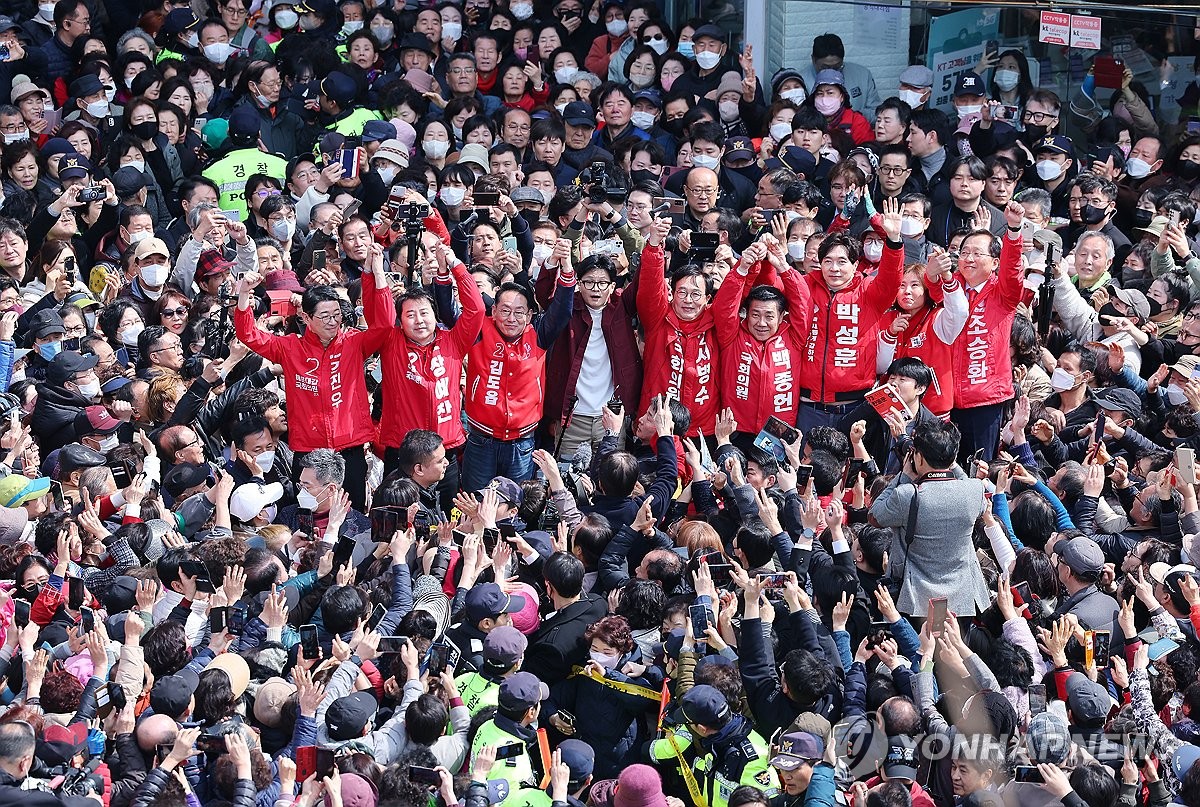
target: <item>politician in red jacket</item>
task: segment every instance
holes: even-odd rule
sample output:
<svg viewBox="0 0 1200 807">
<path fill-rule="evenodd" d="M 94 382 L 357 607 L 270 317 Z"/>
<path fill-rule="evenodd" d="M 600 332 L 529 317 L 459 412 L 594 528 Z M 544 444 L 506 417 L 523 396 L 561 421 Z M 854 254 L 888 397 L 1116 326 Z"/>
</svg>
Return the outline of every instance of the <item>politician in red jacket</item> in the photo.
<svg viewBox="0 0 1200 807">
<path fill-rule="evenodd" d="M 498 475 L 520 482 L 533 475 L 534 432 L 543 415 L 546 352 L 569 322 L 576 283 L 569 239 L 559 239 L 543 271 L 557 271 L 557 285 L 553 300 L 544 315 L 534 316 L 536 304 L 529 288 L 512 282 L 502 284 L 496 292 L 491 318 L 483 320 L 481 336 L 468 353 L 465 407 L 469 430 L 463 457 L 462 490 L 475 492 L 484 488 Z"/>
</svg>

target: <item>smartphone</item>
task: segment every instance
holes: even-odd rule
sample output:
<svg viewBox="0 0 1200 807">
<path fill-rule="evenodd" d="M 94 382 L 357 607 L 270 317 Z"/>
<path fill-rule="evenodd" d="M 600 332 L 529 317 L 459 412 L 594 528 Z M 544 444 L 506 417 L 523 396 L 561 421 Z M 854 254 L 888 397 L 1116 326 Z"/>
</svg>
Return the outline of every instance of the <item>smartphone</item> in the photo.
<svg viewBox="0 0 1200 807">
<path fill-rule="evenodd" d="M 347 221 L 357 213 L 361 207 L 362 203 L 361 201 L 356 199 L 347 205 L 342 214 L 343 221 Z"/>
<path fill-rule="evenodd" d="M 117 461 L 108 463 L 109 470 L 112 474 L 114 482 L 118 490 L 123 490 L 127 488 L 133 483 L 127 467 L 123 462 Z"/>
<path fill-rule="evenodd" d="M 1014 593 L 1021 598 L 1022 603 L 1031 603 L 1033 600 L 1033 595 L 1031 591 L 1030 584 L 1027 582 L 1022 582 L 1013 587 Z"/>
<path fill-rule="evenodd" d="M 576 718 L 572 713 L 560 708 L 555 714 L 564 722 L 571 726 L 574 726 L 576 722 Z"/>
<path fill-rule="evenodd" d="M 1041 773 L 1036 766 L 1016 766 L 1014 770 L 1014 781 L 1022 783 L 1044 784 L 1045 783 Z"/>
<path fill-rule="evenodd" d="M 685 200 L 681 198 L 669 197 L 654 197 L 652 201 L 655 211 L 661 210 L 672 215 L 682 215 L 685 210 Z"/>
<path fill-rule="evenodd" d="M 311 539 L 315 538 L 314 531 L 314 515 L 312 510 L 306 509 L 299 509 L 296 516 L 297 522 L 296 532 L 302 532 Z"/>
<path fill-rule="evenodd" d="M 55 480 L 50 480 L 50 490 L 55 510 L 61 512 L 66 510 L 66 500 L 60 483 Z"/>
<path fill-rule="evenodd" d="M 438 771 L 432 768 L 413 765 L 408 766 L 408 779 L 415 784 L 430 786 L 438 786 L 440 783 L 440 775 Z"/>
<path fill-rule="evenodd" d="M 621 414 L 623 410 L 623 403 L 620 398 L 615 395 L 608 401 L 606 405 L 609 410 L 615 414 Z"/>
<path fill-rule="evenodd" d="M 237 603 L 229 608 L 226 618 L 226 631 L 235 636 L 240 636 L 243 634 L 248 617 L 248 606 L 244 603 Z"/>
<path fill-rule="evenodd" d="M 514 525 L 510 523 L 503 523 L 497 526 L 500 534 L 500 535 L 505 541 L 510 541 L 520 536 Z"/>
<path fill-rule="evenodd" d="M 1125 67 L 1122 59 L 1111 56 L 1097 56 L 1093 63 L 1093 72 L 1096 87 L 1107 89 L 1120 89 L 1123 81 Z"/>
<path fill-rule="evenodd" d="M 386 607 L 381 604 L 377 604 L 374 608 L 370 617 L 367 623 L 367 631 L 375 631 L 386 615 L 387 611 Z"/>
<path fill-rule="evenodd" d="M 359 170 L 359 148 L 342 149 L 337 153 L 336 158 L 343 170 L 343 178 L 354 178 L 358 176 Z M 343 219 L 347 218 L 344 214 Z"/>
<path fill-rule="evenodd" d="M 310 660 L 319 658 L 320 654 L 320 648 L 317 627 L 312 624 L 301 625 L 299 630 L 301 646 L 305 659 Z"/>
<path fill-rule="evenodd" d="M 207 568 L 203 562 L 196 560 L 187 560 L 180 563 L 180 571 L 189 577 L 195 577 L 196 581 L 197 591 L 209 593 L 215 593 L 216 589 L 209 576 Z"/>
<path fill-rule="evenodd" d="M 427 541 L 430 536 L 430 524 L 428 516 L 422 513 L 418 513 L 413 520 L 413 525 L 415 538 L 419 541 Z M 502 536 L 505 534 L 505 527 L 512 529 L 511 525 L 502 525 L 500 528 Z"/>
<path fill-rule="evenodd" d="M 333 749 L 317 747 L 315 757 L 315 768 L 318 781 L 332 776 L 335 766 L 335 757 Z"/>
<path fill-rule="evenodd" d="M 95 630 L 95 612 L 90 608 L 80 607 L 81 621 L 81 625 L 84 633 L 89 633 Z"/>
<path fill-rule="evenodd" d="M 1018 119 L 1020 107 L 1013 105 L 1001 104 L 992 108 L 992 115 L 994 120 L 1009 121 L 1013 121 Z"/>
<path fill-rule="evenodd" d="M 1098 670 L 1102 670 L 1108 666 L 1111 640 L 1111 631 L 1092 631 L 1091 639 L 1093 660 L 1096 665 Z"/>
<path fill-rule="evenodd" d="M 1187 134 L 1200 134 L 1200 117 L 1192 116 L 1188 118 L 1187 127 Z"/>
<path fill-rule="evenodd" d="M 489 556 L 493 553 L 500 540 L 500 533 L 498 529 L 494 528 L 485 528 L 483 532 L 483 545 Z"/>
<path fill-rule="evenodd" d="M 345 565 L 350 562 L 355 546 L 355 542 L 353 538 L 349 536 L 343 535 L 338 540 L 333 549 L 333 565 L 335 572 Z"/>
<path fill-rule="evenodd" d="M 227 607 L 215 607 L 210 609 L 209 614 L 209 624 L 210 634 L 214 636 L 222 634 L 226 631 L 227 625 L 227 616 L 228 612 Z"/>
<path fill-rule="evenodd" d="M 29 623 L 31 605 L 29 601 L 21 599 L 14 599 L 14 624 L 19 628 L 25 628 Z"/>
<path fill-rule="evenodd" d="M 1178 226 L 1180 221 L 1180 216 L 1179 211 L 1175 210 L 1170 210 L 1168 216 L 1170 226 Z"/>
<path fill-rule="evenodd" d="M 1045 712 L 1047 707 L 1046 688 L 1045 684 L 1032 684 L 1027 687 L 1028 694 L 1029 708 L 1031 716 Z"/>
<path fill-rule="evenodd" d="M 496 760 L 515 758 L 525 752 L 525 745 L 521 743 L 510 743 L 500 746 L 496 750 Z"/>
<path fill-rule="evenodd" d="M 312 256 L 312 269 L 315 271 L 324 271 L 327 266 L 326 250 L 314 250 Z"/>
<path fill-rule="evenodd" d="M 83 606 L 86 594 L 84 582 L 82 578 L 76 577 L 68 577 L 68 609 L 75 611 L 79 611 Z"/>
<path fill-rule="evenodd" d="M 813 471 L 813 466 L 801 464 L 796 468 L 797 480 L 797 491 L 802 491 L 806 489 L 811 479 Z"/>
<path fill-rule="evenodd" d="M 371 509 L 370 515 L 372 540 L 377 543 L 390 541 L 392 537 L 401 527 L 401 519 L 404 515 L 403 511 L 392 507 L 380 507 Z"/>
<path fill-rule="evenodd" d="M 763 428 L 767 433 L 785 443 L 792 443 L 799 439 L 800 435 L 798 430 L 776 416 L 772 415 L 768 419 Z"/>
<path fill-rule="evenodd" d="M 449 648 L 445 644 L 430 644 L 427 669 L 432 676 L 438 676 L 447 669 L 449 658 Z"/>
<path fill-rule="evenodd" d="M 689 606 L 689 616 L 692 622 L 693 634 L 696 641 L 703 641 L 710 623 L 708 610 L 707 606 L 697 604 Z"/>
<path fill-rule="evenodd" d="M 480 208 L 495 207 L 499 205 L 500 194 L 497 192 L 477 192 L 473 194 L 473 202 L 475 206 Z"/>
<path fill-rule="evenodd" d="M 76 264 L 76 260 L 74 256 L 68 255 L 64 260 L 64 271 L 65 279 L 69 286 L 73 286 L 77 283 L 78 279 Z"/>
<path fill-rule="evenodd" d="M 848 460 L 842 482 L 843 490 L 849 490 L 857 482 L 859 475 L 864 474 L 865 462 L 862 458 L 853 457 Z"/>
<path fill-rule="evenodd" d="M 1192 448 L 1181 446 L 1176 448 L 1175 453 L 1175 465 L 1177 472 L 1182 480 L 1189 484 L 1195 485 L 1198 481 L 1196 477 L 1195 464 L 1195 450 Z"/>
<path fill-rule="evenodd" d="M 158 743 L 156 746 L 156 758 L 159 763 L 164 762 L 172 752 L 174 745 L 173 743 Z"/>
<path fill-rule="evenodd" d="M 769 574 L 762 574 L 758 575 L 758 579 L 762 582 L 764 588 L 769 589 L 780 589 L 784 587 L 788 579 L 787 573 L 771 573 Z"/>
<path fill-rule="evenodd" d="M 1096 459 L 1102 446 L 1107 417 L 1103 411 L 1099 411 L 1095 418 L 1093 431 L 1094 443 L 1087 456 L 1085 464 L 1092 464 Z"/>
<path fill-rule="evenodd" d="M 232 209 L 230 210 L 221 210 L 220 213 L 226 220 L 234 222 L 241 222 L 241 215 L 240 210 Z"/>
<path fill-rule="evenodd" d="M 715 255 L 716 250 L 719 245 L 719 233 L 710 233 L 709 232 L 692 232 L 690 237 L 691 241 L 692 252 L 701 255 L 706 254 L 710 256 Z"/>
<path fill-rule="evenodd" d="M 947 597 L 930 598 L 930 619 L 933 624 L 931 628 L 931 635 L 939 637 L 942 635 L 944 623 L 948 617 Z"/>
<path fill-rule="evenodd" d="M 408 637 L 402 636 L 381 636 L 380 641 L 377 648 L 380 653 L 399 653 L 404 646 L 409 642 Z"/>
<path fill-rule="evenodd" d="M 298 746 L 295 751 L 296 773 L 298 780 L 302 775 L 305 781 L 316 772 L 316 756 L 317 746 Z"/>
</svg>

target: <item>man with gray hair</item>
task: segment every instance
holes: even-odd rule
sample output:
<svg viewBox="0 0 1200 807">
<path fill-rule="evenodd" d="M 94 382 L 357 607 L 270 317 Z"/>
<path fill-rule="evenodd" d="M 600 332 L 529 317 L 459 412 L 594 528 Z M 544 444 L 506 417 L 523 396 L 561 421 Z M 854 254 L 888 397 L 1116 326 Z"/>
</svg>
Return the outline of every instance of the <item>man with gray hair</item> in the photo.
<svg viewBox="0 0 1200 807">
<path fill-rule="evenodd" d="M 223 257 L 236 267 L 237 275 L 257 271 L 258 263 L 256 245 L 242 222 L 227 219 L 215 203 L 201 202 L 190 207 L 186 215 L 186 222 L 190 234 L 180 244 L 170 281 L 193 300 L 199 289 L 196 276 L 201 254 L 208 250 L 220 250 Z"/>
<path fill-rule="evenodd" d="M 328 448 L 319 448 L 304 454 L 296 454 L 296 467 L 300 468 L 297 492 L 297 506 L 286 508 L 280 513 L 280 520 L 295 531 L 299 525 L 298 515 L 303 511 L 311 512 L 314 534 L 307 537 L 315 539 L 318 533 L 326 543 L 332 544 L 342 535 L 354 536 L 370 530 L 369 518 L 351 507 L 348 493 L 342 488 L 346 478 L 346 459 L 338 452 Z"/>
</svg>

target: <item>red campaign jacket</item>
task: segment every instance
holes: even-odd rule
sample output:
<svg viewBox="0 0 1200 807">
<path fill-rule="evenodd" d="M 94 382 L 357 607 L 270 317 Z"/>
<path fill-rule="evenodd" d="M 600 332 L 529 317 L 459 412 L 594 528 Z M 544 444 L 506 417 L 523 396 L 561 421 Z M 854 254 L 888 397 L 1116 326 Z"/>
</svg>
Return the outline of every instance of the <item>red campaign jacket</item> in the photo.
<svg viewBox="0 0 1200 807">
<path fill-rule="evenodd" d="M 466 442 L 461 417 L 461 383 L 463 363 L 469 349 L 479 336 L 485 313 L 482 296 L 467 267 L 459 261 L 451 268 L 462 305 L 462 312 L 452 328 L 439 327 L 433 341 L 425 346 L 411 343 L 397 324 L 394 300 L 391 294 L 377 295 L 373 272 L 362 275 L 362 292 L 365 318 L 370 327 L 390 328 L 389 335 L 381 351 L 383 387 L 383 408 L 379 437 L 380 444 L 386 447 L 398 447 L 407 433 L 415 428 L 433 431 L 443 438 L 447 450 Z M 437 284 L 450 285 L 450 277 L 434 279 Z"/>
<path fill-rule="evenodd" d="M 560 271 L 554 299 L 546 313 L 526 328 L 520 338 L 511 342 L 502 337 L 491 318 L 483 319 L 481 336 L 468 351 L 465 409 L 470 429 L 503 441 L 512 441 L 531 435 L 542 418 L 545 389 L 545 367 L 547 350 L 569 322 L 576 281 L 572 269 Z"/>
<path fill-rule="evenodd" d="M 1013 398 L 1012 369 L 1009 348 L 1010 333 L 1013 319 L 1024 292 L 1022 272 L 1022 242 L 1020 238 L 1013 240 L 1006 234 L 1002 239 L 1002 249 L 997 272 L 984 283 L 980 290 L 967 289 L 969 314 L 965 327 L 955 343 L 953 355 L 953 369 L 955 380 L 955 408 L 968 408 L 1001 403 Z"/>
<path fill-rule="evenodd" d="M 664 256 L 661 248 L 647 244 L 643 249 L 640 270 L 641 275 L 637 292 L 637 310 L 645 331 L 644 363 L 645 374 L 638 414 L 646 412 L 652 397 L 664 393 L 678 400 L 690 410 L 692 420 L 686 436 L 696 436 L 700 431 L 712 435 L 719 406 L 718 369 L 719 352 L 713 313 L 709 305 L 695 321 L 682 323 L 673 311 L 668 298 L 668 285 L 664 273 Z"/>
<path fill-rule="evenodd" d="M 829 291 L 820 270 L 806 275 L 800 280 L 811 295 L 811 313 L 804 357 L 801 366 L 801 396 L 809 400 L 829 404 L 857 399 L 876 383 L 876 328 L 885 311 L 894 302 L 903 271 L 904 255 L 902 247 L 886 241 L 877 276 L 865 280 L 860 274 L 845 288 L 836 292 Z"/>
<path fill-rule="evenodd" d="M 270 361 L 283 366 L 290 420 L 289 440 L 294 451 L 306 452 L 321 448 L 339 449 L 362 445 L 376 438 L 365 381 L 364 365 L 367 358 L 381 349 L 391 332 L 390 328 L 370 328 L 365 331 L 343 329 L 326 348 L 310 330 L 302 335 L 293 334 L 278 336 L 259 329 L 250 309 L 237 309 L 233 318 L 238 338 L 252 350 Z M 375 290 L 377 296 L 391 298 L 390 289 Z M 382 298 L 375 305 L 384 305 Z"/>
<path fill-rule="evenodd" d="M 770 416 L 775 415 L 790 424 L 796 423 L 799 401 L 799 368 L 804 346 L 804 329 L 795 327 L 790 316 L 785 316 L 776 334 L 763 343 L 752 335 L 739 315 L 741 304 L 757 278 L 750 277 L 756 267 L 747 267 L 747 274 L 742 274 L 740 266 L 728 273 L 716 295 L 712 306 L 718 339 L 723 348 L 720 355 L 721 387 L 721 405 L 732 409 L 739 431 L 754 434 L 761 430 Z M 798 312 L 802 318 L 810 308 L 809 296 L 796 271 L 788 270 L 780 278 L 789 311 Z"/>
<path fill-rule="evenodd" d="M 924 394 L 921 403 L 935 415 L 945 418 L 954 405 L 954 344 L 945 344 L 935 331 L 933 322 L 945 310 L 940 306 L 927 306 L 921 316 L 911 321 L 907 330 L 898 337 L 894 358 L 914 357 L 921 360 L 933 370 L 933 383 Z M 883 339 L 891 339 L 887 331 L 899 312 L 889 311 L 880 326 Z M 959 281 L 956 275 L 949 289 L 958 285 Z"/>
</svg>

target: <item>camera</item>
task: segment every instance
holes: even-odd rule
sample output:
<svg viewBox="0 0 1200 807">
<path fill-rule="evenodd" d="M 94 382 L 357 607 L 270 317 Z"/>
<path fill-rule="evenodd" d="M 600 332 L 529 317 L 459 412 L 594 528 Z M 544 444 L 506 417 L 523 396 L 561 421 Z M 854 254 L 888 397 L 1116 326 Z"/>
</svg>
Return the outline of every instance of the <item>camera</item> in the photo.
<svg viewBox="0 0 1200 807">
<path fill-rule="evenodd" d="M 199 328 L 205 339 L 205 343 L 200 355 L 213 360 L 221 360 L 228 358 L 230 350 L 229 345 L 237 335 L 230 321 L 229 308 L 237 303 L 237 298 L 232 292 L 231 286 L 228 281 L 220 286 L 218 296 L 221 306 L 219 314 L 216 318 L 207 318 L 200 321 Z"/>
<path fill-rule="evenodd" d="M 616 184 L 615 180 L 609 175 L 607 165 L 604 161 L 593 161 L 588 168 L 584 170 L 580 176 L 580 182 L 584 189 L 589 201 L 594 204 L 599 204 L 604 202 L 617 203 L 622 201 L 626 194 L 625 189 Z"/>
<path fill-rule="evenodd" d="M 400 206 L 397 211 L 398 215 L 392 220 L 391 229 L 396 232 L 404 231 L 399 240 L 404 244 L 407 251 L 407 263 L 409 274 L 413 279 L 412 286 L 421 286 L 421 274 L 417 267 L 417 258 L 422 234 L 425 228 L 424 221 L 430 214 L 430 207 L 426 204 L 422 204 L 418 202 L 412 202 Z"/>
<path fill-rule="evenodd" d="M 107 191 L 105 187 L 101 185 L 91 185 L 81 190 L 78 196 L 78 200 L 82 203 L 88 203 L 98 201 L 105 199 L 107 195 Z"/>
</svg>

